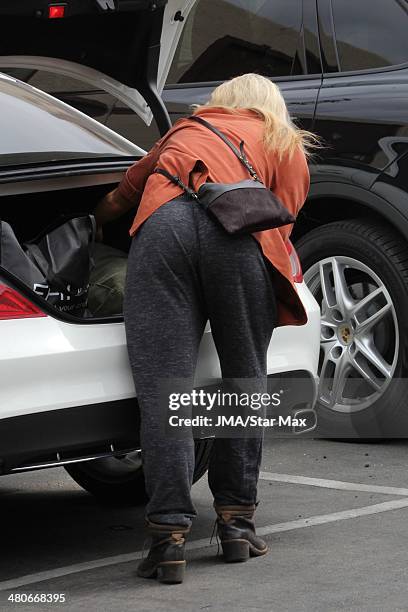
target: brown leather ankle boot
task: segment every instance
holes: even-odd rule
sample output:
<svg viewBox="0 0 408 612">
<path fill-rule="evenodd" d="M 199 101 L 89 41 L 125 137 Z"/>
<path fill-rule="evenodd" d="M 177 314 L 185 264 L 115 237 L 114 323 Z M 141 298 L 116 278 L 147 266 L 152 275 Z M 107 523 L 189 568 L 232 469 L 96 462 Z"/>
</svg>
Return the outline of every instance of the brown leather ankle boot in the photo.
<svg viewBox="0 0 408 612">
<path fill-rule="evenodd" d="M 256 535 L 254 522 L 252 521 L 255 510 L 255 505 L 249 506 L 218 506 L 214 505 L 217 515 L 217 533 L 220 540 L 223 552 L 224 558 L 226 562 L 240 562 L 248 560 L 250 556 L 258 556 L 265 555 L 268 551 L 268 547 L 264 540 Z"/>
<path fill-rule="evenodd" d="M 159 524 L 148 521 L 146 526 L 151 537 L 151 545 L 148 555 L 139 565 L 137 571 L 138 576 L 146 578 L 157 578 L 160 582 L 174 584 L 183 582 L 186 564 L 184 550 L 185 552 L 185 536 L 191 528 L 183 526 L 164 524 Z"/>
</svg>

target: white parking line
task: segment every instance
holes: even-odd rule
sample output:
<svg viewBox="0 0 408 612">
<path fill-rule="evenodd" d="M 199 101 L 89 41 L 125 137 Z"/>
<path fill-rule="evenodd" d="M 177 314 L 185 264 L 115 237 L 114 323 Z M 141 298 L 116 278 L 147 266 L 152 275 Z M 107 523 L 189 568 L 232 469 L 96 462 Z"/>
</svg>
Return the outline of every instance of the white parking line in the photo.
<svg viewBox="0 0 408 612">
<path fill-rule="evenodd" d="M 408 499 L 399 499 L 390 501 L 324 515 L 318 515 L 303 519 L 270 525 L 257 529 L 257 533 L 262 536 L 309 527 L 376 514 L 408 507 Z M 40 582 L 64 577 L 72 574 L 125 563 L 138 560 L 142 557 L 142 550 L 137 552 L 106 557 L 93 561 L 76 564 L 27 575 L 21 577 L 0 582 L 0 591 L 16 589 Z M 195 550 L 210 547 L 210 537 L 187 543 L 187 550 Z"/>
<path fill-rule="evenodd" d="M 400 488 L 374 485 L 370 485 L 332 480 L 322 479 L 288 474 L 265 472 L 260 472 L 260 478 L 264 480 L 292 484 L 298 484 L 339 490 L 354 491 L 392 495 L 408 496 L 408 488 Z"/>
</svg>

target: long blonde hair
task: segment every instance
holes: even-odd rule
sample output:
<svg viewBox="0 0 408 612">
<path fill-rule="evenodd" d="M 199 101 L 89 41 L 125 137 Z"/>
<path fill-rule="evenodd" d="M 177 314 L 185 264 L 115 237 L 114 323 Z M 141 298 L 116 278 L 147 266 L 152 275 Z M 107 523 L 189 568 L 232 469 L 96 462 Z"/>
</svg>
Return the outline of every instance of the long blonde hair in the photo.
<svg viewBox="0 0 408 612">
<path fill-rule="evenodd" d="M 263 120 L 265 124 L 263 142 L 266 150 L 276 152 L 281 159 L 287 153 L 290 157 L 299 146 L 308 157 L 311 153 L 311 149 L 320 148 L 320 139 L 311 132 L 298 128 L 291 119 L 284 99 L 277 85 L 265 77 L 252 73 L 248 73 L 225 82 L 214 89 L 208 102 L 204 105 L 193 105 L 194 112 L 210 107 L 215 107 L 227 109 L 233 112 L 243 108 L 255 111 Z"/>
</svg>

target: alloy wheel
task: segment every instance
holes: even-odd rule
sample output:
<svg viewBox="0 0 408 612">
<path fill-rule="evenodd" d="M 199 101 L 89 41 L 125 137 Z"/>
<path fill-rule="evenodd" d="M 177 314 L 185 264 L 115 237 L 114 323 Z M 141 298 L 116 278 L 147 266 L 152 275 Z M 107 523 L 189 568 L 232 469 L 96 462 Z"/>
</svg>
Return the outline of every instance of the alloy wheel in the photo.
<svg viewBox="0 0 408 612">
<path fill-rule="evenodd" d="M 379 277 L 368 266 L 353 258 L 342 256 L 333 256 L 322 260 L 311 266 L 304 275 L 306 283 L 321 306 L 321 346 L 319 368 L 320 379 L 319 390 L 319 401 L 321 405 L 338 412 L 356 412 L 369 407 L 382 396 L 392 379 L 398 359 L 399 343 L 398 324 L 394 306 L 389 292 Z"/>
</svg>

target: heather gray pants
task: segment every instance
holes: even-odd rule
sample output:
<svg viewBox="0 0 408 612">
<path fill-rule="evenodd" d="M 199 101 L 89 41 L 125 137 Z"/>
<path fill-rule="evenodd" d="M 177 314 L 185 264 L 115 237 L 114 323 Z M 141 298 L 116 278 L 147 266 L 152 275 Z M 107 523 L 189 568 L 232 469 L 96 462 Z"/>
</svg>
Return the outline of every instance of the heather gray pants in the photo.
<svg viewBox="0 0 408 612">
<path fill-rule="evenodd" d="M 276 303 L 269 263 L 264 258 L 258 244 L 250 235 L 232 237 L 195 202 L 183 196 L 162 206 L 151 215 L 133 238 L 129 255 L 124 308 L 128 351 L 141 413 L 141 445 L 146 487 L 149 499 L 145 514 L 153 522 L 188 525 L 196 514 L 190 493 L 194 470 L 194 442 L 192 438 L 177 440 L 162 434 L 163 409 L 159 401 L 159 383 L 164 378 L 189 380 L 192 388 L 198 350 L 206 321 L 210 323 L 224 378 L 255 378 L 266 380 L 266 353 L 276 321 Z M 262 444 L 262 435 L 254 437 L 216 439 L 209 467 L 209 484 L 216 503 L 220 505 L 248 505 L 256 503 Z"/>
</svg>

